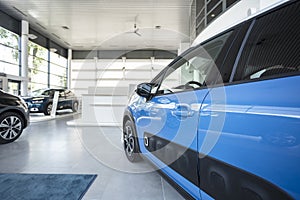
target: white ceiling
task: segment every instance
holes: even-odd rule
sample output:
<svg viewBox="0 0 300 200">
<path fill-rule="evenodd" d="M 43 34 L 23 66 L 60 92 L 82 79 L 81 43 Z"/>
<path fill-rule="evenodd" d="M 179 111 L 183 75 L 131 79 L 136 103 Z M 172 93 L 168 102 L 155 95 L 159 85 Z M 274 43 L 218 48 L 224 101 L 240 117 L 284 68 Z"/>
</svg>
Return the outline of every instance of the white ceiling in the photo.
<svg viewBox="0 0 300 200">
<path fill-rule="evenodd" d="M 170 50 L 175 50 L 179 48 L 180 42 L 189 42 L 190 6 L 192 0 L 129 0 L 125 1 L 119 0 L 0 0 L 1 5 L 5 7 L 8 13 L 16 17 L 25 19 L 29 21 L 30 26 L 45 34 L 52 39 L 62 45 L 75 50 L 95 49 L 114 50 L 112 49 L 125 50 L 152 48 Z M 133 33 L 135 20 L 141 37 Z M 15 8 L 23 12 L 26 16 L 22 15 Z M 68 30 L 62 28 L 62 26 L 68 26 Z M 161 26 L 161 29 L 156 29 L 155 26 Z M 45 31 L 40 25 L 46 28 Z"/>
</svg>

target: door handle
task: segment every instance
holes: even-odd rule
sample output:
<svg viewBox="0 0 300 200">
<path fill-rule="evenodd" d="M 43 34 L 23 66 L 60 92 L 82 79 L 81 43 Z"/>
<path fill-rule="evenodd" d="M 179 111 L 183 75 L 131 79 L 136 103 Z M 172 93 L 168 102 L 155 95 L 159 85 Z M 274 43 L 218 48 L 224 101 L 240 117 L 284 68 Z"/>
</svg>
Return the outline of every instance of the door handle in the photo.
<svg viewBox="0 0 300 200">
<path fill-rule="evenodd" d="M 187 104 L 177 104 L 175 109 L 171 111 L 172 115 L 179 116 L 177 117 L 182 117 L 184 118 L 193 116 L 194 112 L 194 111 L 191 110 L 189 105 Z"/>
</svg>

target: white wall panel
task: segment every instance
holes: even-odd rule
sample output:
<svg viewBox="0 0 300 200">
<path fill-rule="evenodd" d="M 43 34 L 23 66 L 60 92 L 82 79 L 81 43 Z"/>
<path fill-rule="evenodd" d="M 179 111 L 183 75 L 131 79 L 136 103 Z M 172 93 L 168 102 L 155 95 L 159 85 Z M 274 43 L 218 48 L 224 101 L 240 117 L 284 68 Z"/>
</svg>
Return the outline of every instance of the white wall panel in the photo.
<svg viewBox="0 0 300 200">
<path fill-rule="evenodd" d="M 71 88 L 75 88 L 73 89 L 80 88 L 87 88 L 91 86 L 95 86 L 96 85 L 96 81 L 94 80 L 83 80 L 77 79 L 79 80 L 75 80 L 71 82 Z"/>
<path fill-rule="evenodd" d="M 74 80 L 79 79 L 92 79 L 92 78 L 96 79 L 97 77 L 96 71 L 72 71 L 72 78 L 73 80 L 76 79 Z"/>
<path fill-rule="evenodd" d="M 127 71 L 126 69 L 125 75 L 125 79 L 140 79 L 151 80 L 151 70 L 147 71 L 137 71 L 133 70 Z"/>
<path fill-rule="evenodd" d="M 98 71 L 97 74 L 97 79 L 123 79 L 123 72 L 122 70 L 116 71 L 111 71 L 107 70 L 105 71 Z"/>
<path fill-rule="evenodd" d="M 97 61 L 97 68 L 100 69 L 119 69 L 121 70 L 124 66 L 122 59 L 102 59 Z"/>
<path fill-rule="evenodd" d="M 82 60 L 72 60 L 71 63 L 71 70 L 85 70 L 96 69 L 96 63 L 94 59 L 86 59 Z"/>
</svg>

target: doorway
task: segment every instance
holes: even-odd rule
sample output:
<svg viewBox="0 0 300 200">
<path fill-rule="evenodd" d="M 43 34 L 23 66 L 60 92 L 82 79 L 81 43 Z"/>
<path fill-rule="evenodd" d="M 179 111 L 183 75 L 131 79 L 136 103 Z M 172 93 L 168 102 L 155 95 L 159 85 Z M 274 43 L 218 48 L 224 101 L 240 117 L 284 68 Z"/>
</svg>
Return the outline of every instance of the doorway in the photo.
<svg viewBox="0 0 300 200">
<path fill-rule="evenodd" d="M 7 92 L 11 94 L 17 95 L 17 96 L 21 94 L 21 81 L 13 80 L 8 79 L 8 83 Z"/>
</svg>

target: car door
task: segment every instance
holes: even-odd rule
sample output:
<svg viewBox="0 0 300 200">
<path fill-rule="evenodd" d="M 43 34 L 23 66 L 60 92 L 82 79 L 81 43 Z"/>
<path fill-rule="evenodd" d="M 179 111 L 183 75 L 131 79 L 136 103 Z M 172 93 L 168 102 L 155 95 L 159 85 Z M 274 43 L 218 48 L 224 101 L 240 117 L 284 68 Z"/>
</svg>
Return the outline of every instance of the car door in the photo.
<svg viewBox="0 0 300 200">
<path fill-rule="evenodd" d="M 75 100 L 74 94 L 69 90 L 65 90 L 66 105 L 65 107 L 68 108 L 72 108 L 73 103 Z"/>
<path fill-rule="evenodd" d="M 240 58 L 236 62 L 230 82 L 223 89 L 226 95 L 226 100 L 225 104 L 213 100 L 208 94 L 203 102 L 200 114 L 198 143 L 202 156 L 200 160 L 200 184 L 203 199 L 300 199 L 300 173 L 299 169 L 300 161 L 300 137 L 299 133 L 300 127 L 300 97 L 299 88 L 300 78 L 299 73 L 300 59 L 299 55 L 300 43 L 300 17 L 299 19 L 300 2 L 291 2 L 253 20 L 245 39 L 243 48 L 240 52 Z M 211 93 L 215 93 L 221 89 L 217 87 L 212 89 Z M 213 144 L 207 149 L 207 143 Z M 219 124 L 218 129 L 212 124 Z"/>
<path fill-rule="evenodd" d="M 59 96 L 57 109 L 63 109 L 67 107 L 67 103 L 68 103 L 66 99 L 65 91 L 63 90 L 56 90 L 59 91 Z"/>
<path fill-rule="evenodd" d="M 200 199 L 199 187 L 198 166 L 198 154 L 197 131 L 199 116 L 199 111 L 203 100 L 210 90 L 208 86 L 213 82 L 223 81 L 220 75 L 215 77 L 210 83 L 206 82 L 208 75 L 220 72 L 216 63 L 222 63 L 225 53 L 231 45 L 232 41 L 236 39 L 236 33 L 233 29 L 191 50 L 168 67 L 163 74 L 161 83 L 151 90 L 157 90 L 156 95 L 144 103 L 140 104 L 137 108 L 141 114 L 136 118 L 136 123 L 139 135 L 138 137 L 143 139 L 141 143 L 140 148 L 144 155 L 153 162 L 164 172 L 195 198 Z"/>
</svg>

